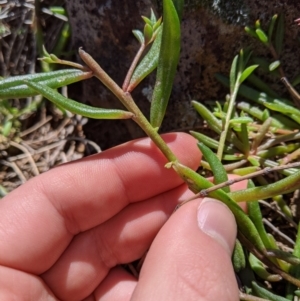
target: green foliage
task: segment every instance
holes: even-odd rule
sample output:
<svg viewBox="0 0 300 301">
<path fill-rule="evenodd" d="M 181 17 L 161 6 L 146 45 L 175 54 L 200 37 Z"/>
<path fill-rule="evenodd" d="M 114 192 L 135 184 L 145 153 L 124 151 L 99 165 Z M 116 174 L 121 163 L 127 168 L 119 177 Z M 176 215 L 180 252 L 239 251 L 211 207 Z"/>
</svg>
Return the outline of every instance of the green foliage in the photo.
<svg viewBox="0 0 300 301">
<path fill-rule="evenodd" d="M 278 250 L 272 236 L 267 233 L 262 222 L 262 216 L 257 200 L 271 198 L 282 208 L 282 214 L 290 216 L 282 195 L 300 189 L 300 178 L 299 163 L 289 168 L 281 166 L 297 158 L 300 134 L 293 131 L 300 126 L 300 112 L 292 101 L 281 98 L 258 77 L 253 74 L 260 64 L 252 59 L 252 52 L 242 50 L 233 60 L 228 78 L 222 75 L 216 75 L 217 79 L 229 88 L 229 93 L 224 103 L 220 103 L 212 110 L 193 100 L 192 105 L 207 123 L 216 138 L 192 131 L 191 134 L 200 141 L 198 145 L 205 158 L 200 165 L 214 174 L 214 184 L 198 173 L 181 164 L 157 132 L 163 120 L 172 88 L 180 51 L 180 22 L 182 14 L 183 1 L 163 0 L 163 20 L 157 19 L 152 10 L 150 17 L 142 17 L 145 23 L 143 31 L 138 30 L 132 31 L 141 45 L 125 78 L 122 88 L 106 73 L 88 53 L 80 49 L 79 54 L 87 66 L 59 59 L 56 54 L 49 54 L 44 48 L 42 62 L 49 64 L 62 64 L 76 68 L 64 70 L 12 78 L 0 81 L 1 97 L 0 109 L 5 110 L 7 116 L 13 116 L 6 119 L 1 129 L 2 133 L 7 135 L 20 113 L 6 103 L 8 98 L 21 98 L 40 94 L 63 109 L 92 118 L 107 119 L 117 119 L 132 118 L 154 142 L 169 161 L 166 167 L 172 167 L 197 196 L 210 196 L 218 199 L 230 208 L 237 221 L 239 240 L 242 245 L 237 244 L 233 260 L 236 270 L 240 273 L 252 270 L 245 286 L 246 291 L 271 300 L 287 300 L 257 285 L 260 280 L 275 281 L 283 279 L 290 284 L 289 294 L 293 296 L 296 287 L 300 287 L 299 270 L 296 266 L 295 256 L 299 257 L 300 240 L 298 235 L 294 256 Z M 90 78 L 95 76 L 117 97 L 127 110 L 93 108 L 61 95 L 56 89 L 74 82 Z M 246 27 L 246 31 L 269 49 L 274 57 L 273 63 L 263 63 L 267 72 L 282 76 L 283 72 L 279 56 L 282 50 L 284 26 L 283 18 L 276 15 L 271 19 L 267 33 L 263 30 L 259 20 L 255 24 L 254 28 Z M 157 67 L 156 81 L 150 111 L 150 123 L 136 105 L 130 92 Z M 249 183 L 248 188 L 240 191 L 231 192 L 228 186 L 241 179 L 250 179 L 257 176 L 257 184 Z M 268 181 L 261 176 L 272 169 L 281 172 L 278 181 Z M 284 76 L 283 81 L 294 101 L 300 97 Z M 243 201 L 249 202 L 249 216 L 245 213 L 237 203 Z M 227 172 L 243 175 L 240 179 L 228 180 Z M 153 42 L 152 46 L 142 60 L 140 60 L 147 46 Z M 246 99 L 239 103 L 238 96 L 242 96 Z M 249 81 L 255 88 L 248 86 Z"/>
<path fill-rule="evenodd" d="M 193 105 L 197 111 L 206 121 L 211 130 L 215 132 L 215 139 L 202 133 L 190 132 L 194 137 L 211 149 L 217 151 L 218 156 L 227 172 L 239 174 L 248 179 L 259 170 L 267 170 L 266 168 L 279 166 L 296 160 L 299 156 L 298 141 L 300 136 L 297 132 L 300 126 L 299 96 L 297 92 L 287 79 L 280 63 L 280 55 L 282 51 L 284 27 L 283 16 L 274 15 L 270 22 L 267 33 L 262 29 L 259 19 L 255 24 L 254 28 L 246 27 L 245 31 L 264 45 L 270 52 L 274 59 L 271 64 L 262 58 L 251 57 L 251 53 L 240 52 L 233 60 L 228 78 L 217 73 L 216 78 L 228 88 L 230 92 L 223 105 L 217 104 L 212 112 L 201 104 L 193 101 Z M 243 273 L 250 268 L 246 265 L 239 264 L 239 259 L 245 257 L 255 274 L 251 276 L 252 286 L 247 279 L 244 284 L 245 290 L 257 296 L 270 300 L 288 300 L 258 285 L 257 282 L 262 280 L 277 281 L 283 278 L 286 280 L 287 295 L 291 301 L 296 294 L 296 286 L 290 275 L 299 280 L 299 249 L 300 242 L 298 234 L 295 247 L 294 256 L 279 249 L 273 237 L 266 232 L 261 211 L 257 200 L 270 198 L 278 204 L 283 215 L 288 220 L 292 218 L 282 194 L 300 189 L 300 170 L 287 168 L 280 171 L 279 179 L 273 183 L 263 177 L 264 172 L 258 172 L 257 184 L 262 186 L 255 186 L 253 182 L 246 190 L 231 192 L 227 194 L 231 199 L 237 202 L 247 201 L 248 213 L 263 243 L 263 249 L 271 251 L 264 251 L 260 254 L 255 252 L 248 255 L 246 251 L 241 255 L 241 248 L 235 251 L 233 261 L 237 266 L 238 273 L 244 278 Z M 266 72 L 270 72 L 282 80 L 291 96 L 292 100 L 282 98 L 258 77 L 251 73 L 260 67 Z M 213 170 L 208 158 L 204 156 L 205 161 L 200 162 L 203 168 Z M 238 96 L 242 96 L 244 100 L 238 102 Z M 240 241 L 246 245 L 245 237 Z M 270 273 L 270 269 L 276 272 L 274 274 Z M 295 79 L 294 84 L 300 82 Z M 218 174 L 213 171 L 214 177 Z M 249 244 L 247 249 L 251 251 Z M 219 143 L 217 138 L 220 134 Z M 205 189 L 210 192 L 214 190 Z M 250 66 L 246 67 L 249 61 Z M 296 161 L 296 166 L 300 165 Z M 230 181 L 226 181 L 229 186 Z"/>
<path fill-rule="evenodd" d="M 163 3 L 163 21 L 162 41 L 160 49 L 156 81 L 151 103 L 150 114 L 150 123 L 155 128 L 159 128 L 164 117 L 171 92 L 178 62 L 179 61 L 180 47 L 180 21 L 176 11 L 176 9 L 181 12 L 183 3 L 182 1 L 177 1 L 177 7 L 175 8 L 174 4 L 172 0 L 164 0 Z"/>
</svg>

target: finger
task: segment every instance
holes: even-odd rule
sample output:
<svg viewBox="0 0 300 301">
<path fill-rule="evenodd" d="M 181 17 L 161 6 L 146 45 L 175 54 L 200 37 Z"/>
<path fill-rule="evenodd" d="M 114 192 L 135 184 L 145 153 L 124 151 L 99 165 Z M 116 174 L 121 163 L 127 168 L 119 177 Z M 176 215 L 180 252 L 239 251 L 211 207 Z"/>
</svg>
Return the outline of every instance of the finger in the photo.
<svg viewBox="0 0 300 301">
<path fill-rule="evenodd" d="M 34 275 L 26 273 L 25 272 L 9 268 L 9 267 L 0 266 L 0 300 L 17 300 L 28 301 L 37 300 L 58 301 L 53 294 L 45 284 L 40 278 Z"/>
<path fill-rule="evenodd" d="M 145 201 L 135 203 L 128 206 L 118 214 L 106 222 L 88 231 L 78 234 L 55 264 L 46 272 L 41 276 L 58 298 L 63 300 L 70 298 L 73 300 L 80 300 L 91 294 L 107 275 L 112 267 L 122 263 L 126 263 L 134 261 L 142 257 L 148 249 L 155 236 L 171 214 L 178 203 L 192 196 L 192 191 L 191 193 L 184 184 L 176 188 Z"/>
<path fill-rule="evenodd" d="M 186 204 L 173 214 L 154 240 L 142 268 L 138 284 L 133 294 L 132 300 L 199 300 L 203 301 L 218 300 L 231 301 L 238 300 L 238 290 L 231 262 L 231 253 L 233 249 L 236 233 L 236 226 L 234 217 L 228 208 L 220 202 L 205 197 L 203 202 L 196 200 Z"/>
<path fill-rule="evenodd" d="M 164 168 L 166 160 L 162 154 L 149 139 L 140 139 L 120 146 L 97 155 L 56 168 L 30 181 L 1 200 L 0 207 L 0 264 L 35 273 L 41 273 L 48 269 L 59 257 L 72 239 L 73 235 L 91 228 L 105 221 L 116 214 L 130 202 L 137 202 L 176 187 L 182 183 L 173 170 Z M 200 155 L 193 138 L 185 134 L 170 134 L 163 137 L 169 146 L 183 163 L 195 169 L 200 162 Z"/>
<path fill-rule="evenodd" d="M 99 287 L 95 290 L 94 295 L 96 301 L 109 301 L 116 300 L 129 301 L 135 288 L 137 283 L 137 279 L 136 279 L 130 274 L 120 267 L 115 267 L 117 268 L 112 269 L 104 280 Z"/>
</svg>

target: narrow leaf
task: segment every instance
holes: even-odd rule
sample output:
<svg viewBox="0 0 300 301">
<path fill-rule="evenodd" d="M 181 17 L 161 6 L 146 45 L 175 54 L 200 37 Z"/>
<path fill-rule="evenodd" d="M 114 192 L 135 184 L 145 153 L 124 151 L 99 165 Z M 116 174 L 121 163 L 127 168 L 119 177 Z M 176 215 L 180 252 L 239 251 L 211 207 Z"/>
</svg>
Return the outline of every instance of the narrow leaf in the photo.
<svg viewBox="0 0 300 301">
<path fill-rule="evenodd" d="M 247 26 L 244 28 L 244 29 L 246 33 L 255 38 L 257 38 L 257 34 L 256 34 L 255 30 L 254 30 L 251 28 Z"/>
<path fill-rule="evenodd" d="M 274 196 L 288 193 L 300 188 L 300 172 L 299 170 L 294 173 L 274 183 L 257 187 L 245 189 L 246 190 L 230 192 L 229 195 L 235 202 L 242 202 L 253 201 L 263 199 L 270 198 Z"/>
<path fill-rule="evenodd" d="M 236 238 L 234 250 L 233 252 L 232 259 L 234 270 L 237 273 L 244 269 L 246 266 L 246 260 L 243 248 L 239 240 L 237 239 Z"/>
<path fill-rule="evenodd" d="M 263 105 L 270 109 L 274 111 L 277 111 L 283 113 L 288 113 L 298 115 L 300 114 L 299 110 L 297 108 L 287 105 L 278 103 L 274 103 L 264 102 Z"/>
<path fill-rule="evenodd" d="M 256 33 L 260 41 L 265 44 L 268 44 L 268 37 L 263 30 L 262 30 L 258 28 L 257 30 L 256 28 Z"/>
<path fill-rule="evenodd" d="M 172 0 L 163 0 L 163 24 L 162 41 L 159 58 L 156 81 L 152 98 L 150 113 L 150 121 L 152 126 L 159 129 L 165 114 L 168 102 L 170 97 L 180 53 L 180 24 L 178 16 Z"/>
<path fill-rule="evenodd" d="M 269 65 L 269 70 L 272 71 L 273 71 L 279 67 L 280 66 L 280 62 L 281 61 L 277 60 L 273 62 Z"/>
<path fill-rule="evenodd" d="M 162 17 L 160 17 L 157 22 L 153 25 L 153 30 L 155 33 L 160 26 L 162 22 Z"/>
<path fill-rule="evenodd" d="M 132 30 L 133 33 L 136 38 L 139 42 L 141 44 L 145 43 L 144 42 L 144 38 L 143 33 L 139 30 Z"/>
<path fill-rule="evenodd" d="M 246 124 L 254 121 L 253 120 L 253 119 L 249 117 L 245 116 L 243 117 L 239 117 L 233 118 L 230 120 L 230 124 Z"/>
<path fill-rule="evenodd" d="M 271 245 L 267 234 L 263 223 L 263 218 L 258 201 L 255 201 L 251 202 L 247 202 L 247 211 L 250 218 L 256 227 L 257 230 L 265 246 L 265 248 L 271 248 Z M 248 188 L 256 187 L 255 186 L 253 180 L 249 180 L 248 183 Z"/>
<path fill-rule="evenodd" d="M 276 13 L 271 19 L 268 30 L 268 39 L 271 43 L 274 28 L 276 21 L 278 17 L 278 16 Z"/>
<path fill-rule="evenodd" d="M 233 60 L 230 71 L 230 92 L 232 95 L 232 91 L 233 92 L 236 81 L 237 65 L 239 56 L 237 55 L 236 55 Z"/>
<path fill-rule="evenodd" d="M 97 119 L 125 119 L 132 118 L 133 114 L 127 111 L 110 109 L 106 109 L 94 107 L 89 106 L 70 99 L 63 96 L 55 90 L 48 87 L 48 86 L 38 83 L 30 82 L 26 82 L 26 84 L 39 93 L 58 106 L 75 114 L 78 114 L 83 116 L 92 118 Z"/>
<path fill-rule="evenodd" d="M 34 81 L 34 82 L 47 80 L 48 79 L 56 78 L 60 77 L 61 80 L 65 75 L 66 77 L 70 76 L 82 74 L 83 72 L 79 70 L 75 69 L 63 69 L 63 70 L 47 72 L 42 73 L 30 74 L 18 76 L 13 76 L 0 80 L 0 89 L 3 89 L 12 87 L 24 84 L 24 80 L 30 81 Z"/>
<path fill-rule="evenodd" d="M 260 286 L 255 282 L 253 280 L 252 284 L 252 288 L 255 295 L 262 298 L 272 301 L 290 301 L 290 300 L 283 297 L 277 295 L 264 288 Z"/>
<path fill-rule="evenodd" d="M 228 206 L 234 215 L 236 219 L 239 229 L 243 234 L 257 249 L 262 251 L 264 250 L 264 246 L 254 225 L 252 222 L 239 205 L 230 198 L 227 193 L 220 189 L 218 189 L 209 193 L 209 196 L 217 199 L 221 201 Z M 177 162 L 173 163 L 173 167 L 179 175 L 186 183 L 191 190 L 196 193 L 200 191 L 208 188 L 213 186 L 213 184 L 193 170 Z"/>
<path fill-rule="evenodd" d="M 152 8 L 151 9 L 151 13 L 150 17 L 152 24 L 152 25 L 156 23 L 157 21 L 157 19 L 154 12 Z"/>
<path fill-rule="evenodd" d="M 46 85 L 54 89 L 69 85 L 69 84 L 77 82 L 82 80 L 87 79 L 93 76 L 93 72 L 83 72 L 79 70 L 74 69 L 73 71 L 65 75 L 56 77 L 55 78 L 52 74 L 51 78 L 45 80 L 39 81 L 40 77 L 36 77 L 30 82 L 38 82 L 44 85 Z M 2 89 L 0 87 L 0 99 L 20 98 L 24 98 L 34 96 L 38 94 L 35 90 L 25 84 L 24 85 L 24 81 L 29 79 L 26 77 L 22 80 L 23 84 L 16 85 L 10 88 L 6 88 Z M 19 80 L 15 81 L 19 83 Z M 43 74 L 38 74 L 41 75 Z"/>
<path fill-rule="evenodd" d="M 153 23 L 152 22 L 150 19 L 144 16 L 142 16 L 142 18 L 146 24 L 150 25 L 151 27 Z"/>
<path fill-rule="evenodd" d="M 220 134 L 222 129 L 222 125 L 220 121 L 214 116 L 214 114 L 203 105 L 199 102 L 195 101 L 192 101 L 192 105 L 201 116 L 208 124 L 211 129 L 217 133 Z"/>
<path fill-rule="evenodd" d="M 148 45 L 151 40 L 153 35 L 153 31 L 152 26 L 148 25 L 150 24 L 145 24 L 144 29 L 144 41 L 145 45 Z"/>
<path fill-rule="evenodd" d="M 240 84 L 249 77 L 254 70 L 259 66 L 257 65 L 253 65 L 248 67 L 242 72 L 241 78 L 240 76 L 239 82 Z"/>
<path fill-rule="evenodd" d="M 197 144 L 205 159 L 209 164 L 214 176 L 214 183 L 217 184 L 224 182 L 226 182 L 228 179 L 227 173 L 223 165 L 219 159 L 215 154 L 215 153 L 202 143 L 197 143 Z M 230 192 L 229 186 L 225 186 L 227 187 L 221 188 L 226 192 Z"/>
<path fill-rule="evenodd" d="M 185 0 L 173 0 L 173 3 L 176 9 L 178 16 L 179 20 L 181 21 L 183 13 L 184 1 Z"/>
<path fill-rule="evenodd" d="M 161 45 L 162 31 L 162 25 L 158 30 L 157 36 L 156 37 L 150 49 L 143 59 L 141 61 L 134 71 L 127 89 L 130 92 L 147 76 L 157 67 L 158 63 L 159 54 Z"/>
<path fill-rule="evenodd" d="M 267 271 L 266 268 L 262 262 L 256 257 L 251 253 L 249 255 L 249 263 L 253 271 L 261 278 L 267 281 L 274 282 L 276 282 L 282 280 L 282 277 L 277 274 L 272 274 Z"/>
</svg>

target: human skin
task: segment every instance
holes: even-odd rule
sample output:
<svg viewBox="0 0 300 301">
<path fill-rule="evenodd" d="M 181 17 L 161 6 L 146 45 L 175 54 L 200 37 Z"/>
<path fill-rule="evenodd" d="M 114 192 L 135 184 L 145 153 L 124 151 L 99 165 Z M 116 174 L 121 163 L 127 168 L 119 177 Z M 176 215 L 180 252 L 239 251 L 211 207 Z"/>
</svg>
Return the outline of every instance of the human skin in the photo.
<svg viewBox="0 0 300 301">
<path fill-rule="evenodd" d="M 193 195 L 174 171 L 163 167 L 167 162 L 163 155 L 148 138 L 129 142 L 96 155 L 57 167 L 29 181 L 2 199 L 0 203 L 0 300 L 42 300 L 90 301 L 107 300 L 218 300 L 231 301 L 238 300 L 238 290 L 231 262 L 231 255 L 236 233 L 235 221 L 229 209 L 219 202 L 208 198 L 204 200 L 198 199 L 191 201 L 172 214 L 176 205 Z M 164 139 L 182 163 L 194 169 L 199 166 L 201 155 L 193 138 L 186 134 L 179 133 L 163 135 Z M 122 268 L 120 264 L 132 262 L 142 257 L 148 251 L 138 280 Z M 243 188 L 244 183 L 236 183 L 235 189 Z"/>
</svg>

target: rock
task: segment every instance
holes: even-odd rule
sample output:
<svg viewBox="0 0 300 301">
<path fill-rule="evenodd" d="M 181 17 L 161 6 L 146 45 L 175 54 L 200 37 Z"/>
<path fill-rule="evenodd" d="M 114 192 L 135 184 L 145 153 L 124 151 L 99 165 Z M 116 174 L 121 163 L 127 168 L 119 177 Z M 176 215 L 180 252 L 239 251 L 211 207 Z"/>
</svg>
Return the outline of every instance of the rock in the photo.
<svg viewBox="0 0 300 301">
<path fill-rule="evenodd" d="M 282 57 L 282 64 L 287 75 L 292 79 L 298 72 L 300 64 L 298 33 L 300 28 L 292 21 L 300 17 L 300 2 L 290 0 L 283 1 L 251 0 L 247 1 L 241 0 L 187 0 L 182 23 L 182 48 L 180 62 L 169 106 L 161 131 L 186 130 L 198 128 L 202 123 L 189 103 L 193 99 L 203 102 L 211 100 L 223 100 L 227 90 L 215 80 L 214 75 L 217 72 L 228 74 L 232 60 L 241 48 L 249 46 L 255 50 L 255 54 L 269 56 L 268 50 L 255 40 L 244 33 L 244 25 L 252 26 L 257 18 L 266 27 L 272 15 L 276 13 L 283 13 L 285 17 L 286 30 L 284 51 Z M 161 1 L 149 0 L 136 1 L 132 0 L 117 1 L 105 0 L 91 0 L 87 1 L 67 0 L 67 7 L 73 32 L 73 44 L 75 49 L 81 47 L 93 56 L 96 60 L 120 86 L 139 46 L 132 33 L 132 29 L 142 29 L 144 25 L 140 15 L 149 15 L 151 6 L 156 13 L 161 14 Z M 130 120 L 128 121 L 101 121 L 89 122 L 90 138 L 98 142 L 103 149 L 144 135 L 142 131 Z M 117 99 L 95 79 L 83 82 L 84 96 L 83 101 L 87 101 L 96 106 L 123 108 Z M 151 95 L 151 91 L 155 78 L 155 72 L 143 82 L 133 93 L 133 97 L 144 113 L 148 116 L 150 103 L 147 96 Z M 278 83 L 277 88 L 283 87 Z"/>
</svg>

